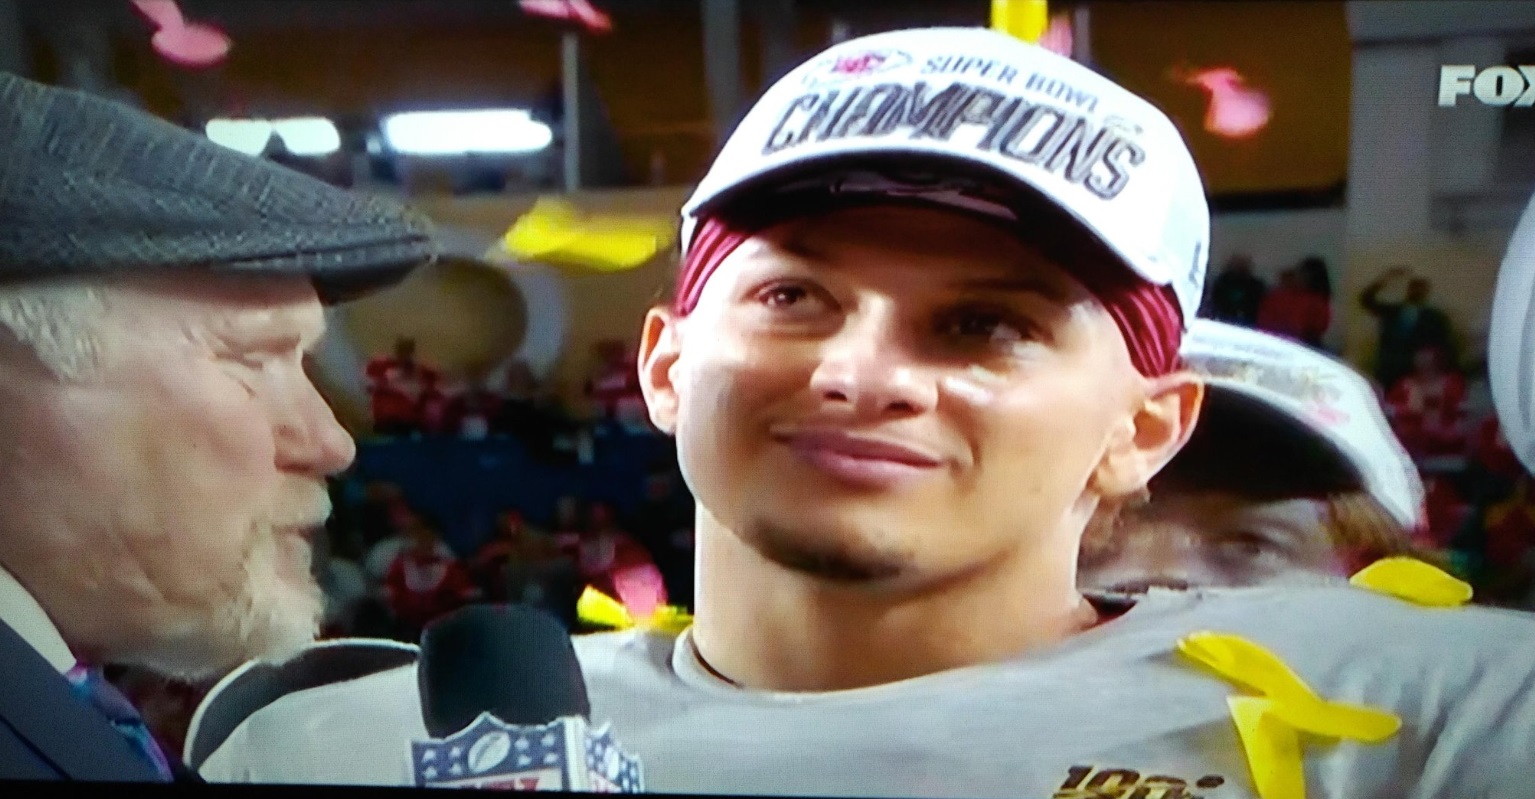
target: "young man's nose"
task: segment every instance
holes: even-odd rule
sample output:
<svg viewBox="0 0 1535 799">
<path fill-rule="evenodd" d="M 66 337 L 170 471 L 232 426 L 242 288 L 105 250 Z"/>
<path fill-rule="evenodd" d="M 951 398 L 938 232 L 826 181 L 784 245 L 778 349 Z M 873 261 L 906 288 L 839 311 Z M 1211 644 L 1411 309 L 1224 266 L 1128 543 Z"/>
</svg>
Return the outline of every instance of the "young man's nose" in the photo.
<svg viewBox="0 0 1535 799">
<path fill-rule="evenodd" d="M 820 350 L 820 361 L 812 378 L 812 387 L 826 402 L 848 405 L 860 416 L 915 415 L 929 410 L 936 404 L 937 387 L 932 368 L 919 359 L 910 335 L 902 330 L 898 319 L 888 309 L 869 312 L 850 317 L 837 334 L 826 340 Z"/>
</svg>

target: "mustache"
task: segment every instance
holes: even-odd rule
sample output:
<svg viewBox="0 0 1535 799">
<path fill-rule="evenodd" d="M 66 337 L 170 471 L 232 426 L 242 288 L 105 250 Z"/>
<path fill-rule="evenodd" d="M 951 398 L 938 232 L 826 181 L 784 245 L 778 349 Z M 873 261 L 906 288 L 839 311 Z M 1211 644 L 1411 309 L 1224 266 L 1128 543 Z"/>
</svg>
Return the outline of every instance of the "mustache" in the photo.
<svg viewBox="0 0 1535 799">
<path fill-rule="evenodd" d="M 274 514 L 268 523 L 274 528 L 315 527 L 324 525 L 334 511 L 330 496 L 323 488 L 316 489 L 311 488 L 300 491 L 292 502 L 283 503 Z"/>
</svg>

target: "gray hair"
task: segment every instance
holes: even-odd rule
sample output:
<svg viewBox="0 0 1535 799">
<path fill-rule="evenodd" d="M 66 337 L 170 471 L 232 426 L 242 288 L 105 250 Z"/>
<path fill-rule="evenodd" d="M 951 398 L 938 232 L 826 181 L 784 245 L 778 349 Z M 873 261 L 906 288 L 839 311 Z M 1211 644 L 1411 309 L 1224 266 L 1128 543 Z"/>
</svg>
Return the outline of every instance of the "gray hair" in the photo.
<svg viewBox="0 0 1535 799">
<path fill-rule="evenodd" d="M 62 279 L 0 286 L 0 327 L 31 350 L 41 364 L 61 380 L 76 381 L 88 377 L 100 364 L 102 349 L 100 322 L 108 307 L 109 287 L 100 281 L 88 279 Z"/>
</svg>

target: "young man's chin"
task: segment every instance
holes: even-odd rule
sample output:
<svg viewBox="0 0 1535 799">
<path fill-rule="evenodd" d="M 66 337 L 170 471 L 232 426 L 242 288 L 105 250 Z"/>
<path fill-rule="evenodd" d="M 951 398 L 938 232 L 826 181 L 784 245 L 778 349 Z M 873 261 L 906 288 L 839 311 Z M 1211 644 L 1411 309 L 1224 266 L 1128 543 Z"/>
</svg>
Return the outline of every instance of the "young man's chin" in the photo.
<svg viewBox="0 0 1535 799">
<path fill-rule="evenodd" d="M 832 583 L 848 585 L 873 585 L 899 579 L 913 568 L 911 553 L 897 541 L 892 541 L 889 529 L 883 526 L 869 527 L 869 520 L 846 518 L 847 514 L 827 514 L 823 506 L 813 519 L 759 519 L 747 524 L 740 534 L 744 542 L 764 558 L 785 569 Z"/>
</svg>

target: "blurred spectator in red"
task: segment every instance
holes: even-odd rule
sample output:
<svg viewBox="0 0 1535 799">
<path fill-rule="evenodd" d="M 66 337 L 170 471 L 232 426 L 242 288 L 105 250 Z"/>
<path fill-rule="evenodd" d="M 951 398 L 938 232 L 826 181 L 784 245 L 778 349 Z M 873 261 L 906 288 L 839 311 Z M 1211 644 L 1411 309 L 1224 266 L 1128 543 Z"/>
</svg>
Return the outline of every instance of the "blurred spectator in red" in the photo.
<svg viewBox="0 0 1535 799">
<path fill-rule="evenodd" d="M 432 621 L 475 600 L 479 593 L 466 567 L 455 556 L 442 552 L 442 543 L 433 524 L 418 514 L 409 531 L 410 544 L 395 557 L 385 578 L 385 590 L 390 609 L 399 625 L 402 638 L 409 641 L 418 640 L 424 627 Z"/>
<path fill-rule="evenodd" d="M 456 429 L 451 415 L 458 393 L 452 385 L 443 380 L 441 376 L 434 373 L 423 377 L 418 405 L 419 427 L 421 432 L 434 436 L 456 435 Z"/>
<path fill-rule="evenodd" d="M 587 584 L 622 602 L 634 615 L 643 616 L 668 601 L 664 580 L 648 551 L 632 536 L 619 526 L 611 507 L 603 502 L 591 505 L 587 532 L 581 538 L 578 564 L 583 578 Z"/>
<path fill-rule="evenodd" d="M 600 420 L 615 421 L 627 414 L 632 415 L 631 408 L 637 404 L 643 408 L 643 398 L 639 382 L 636 360 L 621 340 L 604 340 L 595 346 L 597 364 L 586 388 L 587 393 L 597 406 Z"/>
<path fill-rule="evenodd" d="M 1285 270 L 1281 275 L 1279 284 L 1264 297 L 1260 306 L 1257 323 L 1258 329 L 1321 349 L 1324 336 L 1331 323 L 1331 301 L 1307 283 L 1305 274 L 1299 266 Z"/>
<path fill-rule="evenodd" d="M 1307 291 L 1320 298 L 1325 305 L 1325 317 L 1320 319 L 1318 327 L 1312 331 L 1310 338 L 1301 340 L 1306 344 L 1316 349 L 1325 350 L 1324 338 L 1331 323 L 1333 312 L 1333 296 L 1331 275 L 1325 261 L 1317 256 L 1308 256 L 1301 261 L 1298 268 L 1302 284 Z"/>
<path fill-rule="evenodd" d="M 1253 274 L 1253 263 L 1251 257 L 1245 254 L 1236 254 L 1229 259 L 1211 287 L 1209 317 L 1245 327 L 1256 326 L 1260 306 L 1268 288 L 1262 279 Z"/>
<path fill-rule="evenodd" d="M 428 392 L 436 387 L 440 377 L 436 370 L 418 361 L 416 357 L 416 342 L 413 338 L 403 337 L 396 340 L 394 355 L 374 357 L 365 367 L 371 399 L 374 432 L 381 435 L 408 435 L 422 431 L 421 401 Z"/>
<path fill-rule="evenodd" d="M 691 608 L 694 574 L 694 503 L 687 493 L 678 489 L 680 479 L 670 470 L 656 470 L 647 477 L 645 498 L 631 517 L 629 527 L 641 544 L 651 552 L 661 573 L 673 604 Z"/>
<path fill-rule="evenodd" d="M 1408 451 L 1417 460 L 1465 453 L 1467 443 L 1465 409 L 1466 388 L 1464 378 L 1447 368 L 1444 351 L 1436 346 L 1419 350 L 1415 355 L 1413 371 L 1390 388 L 1386 398 L 1387 412 L 1394 430 Z"/>
<path fill-rule="evenodd" d="M 1445 550 L 1463 529 L 1472 508 L 1455 486 L 1453 481 L 1444 476 L 1424 475 L 1425 499 L 1425 527 L 1417 537 L 1417 543 L 1432 550 Z"/>
<path fill-rule="evenodd" d="M 551 537 L 528 526 L 521 511 L 510 509 L 499 515 L 494 535 L 482 545 L 471 560 L 471 570 L 488 597 L 495 601 L 507 601 L 506 571 L 508 564 L 514 561 L 535 561 L 558 554 L 558 548 Z"/>
<path fill-rule="evenodd" d="M 472 383 L 468 389 L 455 397 L 449 405 L 445 427 L 453 435 L 468 440 L 483 440 L 491 434 L 494 424 L 501 412 L 503 397 L 501 393 L 491 388 L 486 381 L 480 380 Z"/>
<path fill-rule="evenodd" d="M 390 535 L 374 544 L 365 557 L 363 567 L 371 586 L 381 588 L 390 568 L 398 554 L 414 543 L 411 531 L 418 523 L 417 513 L 400 498 L 389 502 L 387 512 Z M 439 540 L 438 547 L 440 552 L 446 556 L 453 556 L 453 551 Z"/>
<path fill-rule="evenodd" d="M 521 514 L 515 510 L 506 512 L 501 518 L 496 537 L 485 544 L 475 558 L 475 568 L 483 581 L 488 595 L 495 601 L 529 605 L 541 608 L 555 615 L 569 628 L 576 626 L 575 606 L 583 585 L 573 556 L 563 552 L 553 537 L 527 526 Z"/>
</svg>

